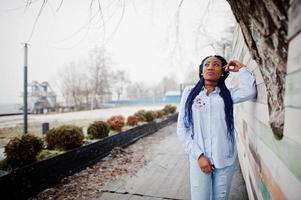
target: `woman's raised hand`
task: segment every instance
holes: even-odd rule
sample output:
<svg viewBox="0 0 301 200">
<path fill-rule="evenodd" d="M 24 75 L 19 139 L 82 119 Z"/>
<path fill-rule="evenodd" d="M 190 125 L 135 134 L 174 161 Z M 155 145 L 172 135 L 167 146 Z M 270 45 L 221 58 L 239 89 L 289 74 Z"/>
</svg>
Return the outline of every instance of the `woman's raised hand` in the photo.
<svg viewBox="0 0 301 200">
<path fill-rule="evenodd" d="M 198 163 L 201 169 L 204 173 L 209 173 L 213 171 L 214 169 L 212 165 L 211 164 L 210 160 L 204 155 L 204 154 L 200 156 L 198 160 Z"/>
<path fill-rule="evenodd" d="M 238 72 L 240 68 L 245 66 L 244 64 L 236 60 L 230 60 L 226 66 L 225 67 L 225 71 L 236 72 Z"/>
</svg>

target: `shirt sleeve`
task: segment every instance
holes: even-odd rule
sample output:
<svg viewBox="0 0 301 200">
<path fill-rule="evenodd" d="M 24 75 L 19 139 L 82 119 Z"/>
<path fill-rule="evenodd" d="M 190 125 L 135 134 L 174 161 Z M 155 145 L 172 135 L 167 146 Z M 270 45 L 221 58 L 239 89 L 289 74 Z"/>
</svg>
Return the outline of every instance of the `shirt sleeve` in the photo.
<svg viewBox="0 0 301 200">
<path fill-rule="evenodd" d="M 191 135 L 192 131 L 191 128 L 187 129 L 184 124 L 184 123 L 185 103 L 191 89 L 190 89 L 186 87 L 183 92 L 182 97 L 180 102 L 179 113 L 177 123 L 177 134 L 181 144 L 183 147 L 186 154 L 190 155 L 195 159 L 197 160 L 202 153 L 203 155 L 203 151 L 196 142 L 196 141 L 192 139 Z"/>
<path fill-rule="evenodd" d="M 242 67 L 239 71 L 239 87 L 235 88 L 230 88 L 229 90 L 234 104 L 237 103 L 243 102 L 255 98 L 257 93 L 255 81 L 255 78 L 251 71 L 246 67 Z"/>
</svg>

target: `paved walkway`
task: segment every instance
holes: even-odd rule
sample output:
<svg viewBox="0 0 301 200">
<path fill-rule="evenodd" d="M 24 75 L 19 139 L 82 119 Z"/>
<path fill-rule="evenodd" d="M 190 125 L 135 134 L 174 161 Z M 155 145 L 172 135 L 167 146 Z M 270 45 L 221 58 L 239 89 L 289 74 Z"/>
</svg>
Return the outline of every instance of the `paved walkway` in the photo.
<svg viewBox="0 0 301 200">
<path fill-rule="evenodd" d="M 188 159 L 180 145 L 176 133 L 176 125 L 174 124 L 168 133 L 162 132 L 169 135 L 157 143 L 154 150 L 152 150 L 153 159 L 148 164 L 142 168 L 133 176 L 125 176 L 104 186 L 101 187 L 97 200 L 151 200 L 172 199 L 176 199 L 180 200 L 185 199 L 190 199 L 189 167 Z M 239 167 L 235 173 L 231 188 L 230 200 L 241 200 L 248 199 L 244 181 Z"/>
</svg>

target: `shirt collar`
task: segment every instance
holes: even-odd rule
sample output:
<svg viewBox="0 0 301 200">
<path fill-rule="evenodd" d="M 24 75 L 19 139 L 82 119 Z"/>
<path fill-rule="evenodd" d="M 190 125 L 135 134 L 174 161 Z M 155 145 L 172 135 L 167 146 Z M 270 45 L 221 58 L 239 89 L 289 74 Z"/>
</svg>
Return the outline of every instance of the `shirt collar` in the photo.
<svg viewBox="0 0 301 200">
<path fill-rule="evenodd" d="M 220 89 L 217 85 L 215 88 L 215 90 L 210 94 L 215 94 L 215 93 L 219 94 L 221 90 Z M 202 93 L 206 94 L 207 92 L 207 88 L 206 90 L 205 86 L 203 86 L 201 92 Z"/>
</svg>

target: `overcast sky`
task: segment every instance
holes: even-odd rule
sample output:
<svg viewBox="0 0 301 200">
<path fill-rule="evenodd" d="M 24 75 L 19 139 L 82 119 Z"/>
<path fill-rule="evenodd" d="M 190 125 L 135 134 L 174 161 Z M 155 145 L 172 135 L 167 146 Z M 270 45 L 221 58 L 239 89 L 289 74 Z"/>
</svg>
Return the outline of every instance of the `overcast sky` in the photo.
<svg viewBox="0 0 301 200">
<path fill-rule="evenodd" d="M 219 41 L 228 36 L 224 32 L 229 26 L 233 26 L 234 20 L 227 2 L 223 0 L 211 0 L 211 7 L 207 7 L 209 0 L 184 0 L 179 17 L 179 39 L 175 40 L 176 30 L 176 19 L 175 15 L 180 1 L 170 0 L 132 0 L 128 1 L 112 0 L 100 0 L 103 18 L 98 10 L 98 5 L 95 0 L 91 10 L 89 0 L 65 0 L 58 10 L 61 0 L 48 0 L 34 28 L 34 24 L 43 2 L 42 0 L 34 1 L 30 6 L 26 6 L 26 0 L 0 0 L 0 92 L 0 104 L 20 102 L 23 82 L 23 65 L 24 57 L 22 43 L 29 42 L 28 75 L 28 82 L 35 80 L 40 82 L 48 81 L 57 92 L 56 81 L 59 71 L 65 65 L 73 61 L 77 62 L 87 58 L 90 50 L 96 46 L 105 46 L 113 61 L 113 69 L 119 69 L 128 71 L 131 81 L 157 82 L 166 75 L 175 76 L 179 81 L 183 81 L 186 73 L 194 67 L 196 71 L 202 57 L 215 53 L 208 44 L 208 38 L 202 37 L 197 37 L 200 24 L 205 25 L 211 40 Z M 173 52 L 175 41 L 180 41 L 176 47 L 177 51 Z M 107 22 L 103 25 L 103 20 Z"/>
</svg>

